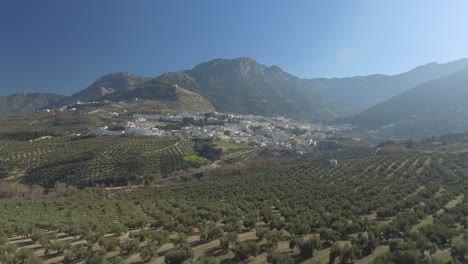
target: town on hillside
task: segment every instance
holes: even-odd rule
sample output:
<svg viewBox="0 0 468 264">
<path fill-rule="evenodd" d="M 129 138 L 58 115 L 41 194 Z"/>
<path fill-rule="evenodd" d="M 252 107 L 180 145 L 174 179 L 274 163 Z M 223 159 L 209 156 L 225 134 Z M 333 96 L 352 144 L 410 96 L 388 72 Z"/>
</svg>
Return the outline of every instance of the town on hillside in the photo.
<svg viewBox="0 0 468 264">
<path fill-rule="evenodd" d="M 335 142 L 334 137 L 335 133 L 351 130 L 352 125 L 331 125 L 294 120 L 282 117 L 270 117 L 249 115 L 229 114 L 216 112 L 206 113 L 190 113 L 186 112 L 179 115 L 157 115 L 133 114 L 130 119 L 126 118 L 120 118 L 121 124 L 114 127 L 105 126 L 88 132 L 88 134 L 96 136 L 128 134 L 146 136 L 170 136 L 184 138 L 191 138 L 203 140 L 207 139 L 230 142 L 241 144 L 246 144 L 257 147 L 269 146 L 284 149 L 293 149 L 303 152 L 318 145 L 329 145 Z M 118 118 L 118 113 L 110 112 L 109 116 Z"/>
</svg>

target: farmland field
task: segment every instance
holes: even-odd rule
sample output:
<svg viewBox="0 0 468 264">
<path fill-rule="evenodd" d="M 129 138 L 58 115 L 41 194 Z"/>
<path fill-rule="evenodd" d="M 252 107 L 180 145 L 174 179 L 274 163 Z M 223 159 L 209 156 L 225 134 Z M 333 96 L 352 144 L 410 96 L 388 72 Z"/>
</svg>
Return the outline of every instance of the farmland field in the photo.
<svg viewBox="0 0 468 264">
<path fill-rule="evenodd" d="M 109 117 L 93 114 L 89 114 L 81 112 L 56 112 L 52 113 L 35 113 L 22 115 L 0 116 L 0 133 L 8 132 L 15 133 L 23 131 L 46 131 L 60 134 L 75 133 L 84 133 L 90 130 L 107 125 L 111 124 L 116 121 Z"/>
<path fill-rule="evenodd" d="M 467 50 L 468 1 L 444 1 L 236 1 L 131 1 L 127 0 L 79 1 L 0 0 L 1 37 L 0 67 L 0 264 L 417 264 L 468 264 L 468 63 Z"/>
<path fill-rule="evenodd" d="M 184 155 L 195 155 L 192 142 L 188 140 L 179 140 L 171 138 L 160 138 L 129 136 L 118 136 L 88 137 L 45 137 L 32 140 L 0 140 L 0 163 L 4 169 L 0 171 L 0 177 L 9 182 L 17 182 L 40 185 L 46 187 L 52 187 L 58 181 L 77 186 L 91 186 L 95 184 L 116 185 L 125 185 L 129 182 L 140 182 L 146 179 L 151 180 L 160 177 L 164 177 L 177 170 L 188 168 L 189 164 L 183 160 Z"/>
<path fill-rule="evenodd" d="M 196 263 L 266 263 L 400 263 L 404 259 L 446 259 L 463 264 L 464 255 L 458 255 L 459 249 L 465 243 L 468 205 L 464 198 L 468 168 L 467 155 L 456 155 L 445 153 L 433 153 L 427 154 L 415 152 L 383 156 L 374 155 L 364 148 L 353 148 L 334 155 L 340 157 L 338 166 L 330 166 L 326 161 L 332 153 L 311 155 L 293 163 L 281 162 L 275 164 L 258 162 L 244 170 L 236 170 L 233 164 L 233 173 L 215 177 L 204 177 L 169 186 L 129 188 L 118 191 L 93 190 L 29 199 L 0 200 L 0 232 L 4 246 L 0 261 L 13 264 L 19 258 L 48 263 L 143 263 L 179 263 L 191 259 Z M 165 141 L 156 143 L 137 138 L 127 139 L 102 138 L 100 144 L 115 146 L 106 152 L 115 157 L 121 148 L 136 146 L 150 153 L 180 147 L 177 142 Z M 21 151 L 11 157 L 29 158 L 32 165 L 34 157 Z M 151 144 L 160 144 L 154 150 Z M 47 153 L 46 148 L 39 151 Z"/>
</svg>

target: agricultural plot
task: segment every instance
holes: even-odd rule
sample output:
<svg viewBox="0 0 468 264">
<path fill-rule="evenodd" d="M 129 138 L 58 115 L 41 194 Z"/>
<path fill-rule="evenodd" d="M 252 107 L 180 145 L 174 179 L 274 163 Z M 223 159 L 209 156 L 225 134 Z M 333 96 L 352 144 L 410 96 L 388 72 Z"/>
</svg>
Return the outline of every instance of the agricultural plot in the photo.
<svg viewBox="0 0 468 264">
<path fill-rule="evenodd" d="M 106 112 L 104 115 L 90 114 L 76 111 L 78 112 L 67 112 L 45 113 L 35 113 L 22 115 L 0 116 L 0 133 L 10 132 L 11 133 L 16 133 L 19 131 L 45 131 L 59 134 L 80 133 L 85 133 L 93 129 L 115 123 L 114 119 L 107 117 Z"/>
<path fill-rule="evenodd" d="M 92 186 L 97 183 L 108 185 L 125 185 L 131 181 L 153 180 L 158 177 L 164 177 L 175 171 L 186 168 L 190 165 L 183 160 L 184 155 L 194 155 L 193 142 L 166 138 L 123 136 L 105 136 L 103 137 L 90 137 L 72 138 L 68 137 L 48 138 L 32 141 L 6 140 L 0 140 L 0 162 L 3 168 L 1 177 L 6 181 L 41 185 L 47 187 L 54 186 L 55 182 L 59 181 L 76 186 Z"/>
<path fill-rule="evenodd" d="M 404 257 L 418 261 L 438 257 L 437 252 L 447 252 L 443 257 L 463 264 L 466 256 L 460 250 L 465 245 L 468 207 L 463 195 L 467 178 L 468 164 L 466 156 L 443 154 L 427 154 L 411 153 L 387 156 L 375 156 L 351 151 L 342 155 L 337 166 L 331 166 L 316 156 L 292 165 L 257 166 L 237 174 L 196 180 L 181 184 L 156 188 L 141 188 L 125 191 L 80 192 L 66 197 L 49 197 L 33 200 L 0 200 L 0 234 L 4 234 L 0 260 L 7 263 L 20 258 L 49 263 L 143 263 L 180 263 L 192 259 L 196 263 L 317 263 L 400 263 Z M 137 142 L 125 141 L 113 148 L 106 148 L 109 153 L 135 145 L 151 154 L 154 150 L 136 137 Z M 182 147 L 184 143 L 164 142 L 158 149 L 162 152 Z M 24 151 L 14 156 L 24 157 Z M 424 222 L 431 215 L 431 222 Z"/>
</svg>

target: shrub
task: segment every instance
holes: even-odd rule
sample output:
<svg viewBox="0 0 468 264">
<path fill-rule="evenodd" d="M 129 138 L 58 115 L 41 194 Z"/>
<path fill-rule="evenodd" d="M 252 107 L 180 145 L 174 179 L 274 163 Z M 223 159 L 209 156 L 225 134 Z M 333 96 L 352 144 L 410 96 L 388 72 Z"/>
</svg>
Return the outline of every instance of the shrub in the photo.
<svg viewBox="0 0 468 264">
<path fill-rule="evenodd" d="M 269 252 L 267 258 L 268 263 L 277 264 L 292 264 L 294 263 L 292 259 L 287 255 L 279 253 L 273 252 Z"/>
<path fill-rule="evenodd" d="M 165 263 L 168 264 L 179 264 L 186 260 L 187 260 L 193 257 L 193 252 L 191 248 L 187 245 L 185 245 L 180 248 L 181 249 L 169 251 L 165 256 Z"/>
<path fill-rule="evenodd" d="M 151 260 L 154 256 L 156 256 L 158 250 L 158 246 L 153 243 L 150 242 L 146 247 L 140 250 L 140 256 L 143 261 L 147 261 Z"/>
<path fill-rule="evenodd" d="M 245 242 L 239 242 L 234 246 L 233 251 L 235 255 L 235 259 L 239 261 L 245 260 L 251 256 L 257 256 L 259 248 L 259 247 L 257 243 L 253 241 L 249 241 Z"/>
</svg>

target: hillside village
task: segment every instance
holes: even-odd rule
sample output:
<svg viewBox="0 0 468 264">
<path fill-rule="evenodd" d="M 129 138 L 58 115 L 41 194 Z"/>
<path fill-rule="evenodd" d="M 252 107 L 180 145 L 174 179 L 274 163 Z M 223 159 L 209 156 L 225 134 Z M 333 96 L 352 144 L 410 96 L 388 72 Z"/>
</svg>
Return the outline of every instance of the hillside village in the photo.
<svg viewBox="0 0 468 264">
<path fill-rule="evenodd" d="M 123 119 L 121 125 L 116 129 L 104 127 L 90 131 L 88 134 L 97 136 L 108 135 L 130 134 L 148 136 L 172 136 L 184 138 L 207 139 L 237 143 L 247 144 L 253 146 L 271 146 L 279 148 L 305 150 L 317 146 L 318 142 L 329 143 L 333 143 L 332 139 L 337 132 L 350 130 L 354 127 L 350 125 L 331 125 L 294 120 L 282 117 L 269 117 L 249 115 L 243 115 L 227 114 L 214 112 L 212 113 L 184 113 L 180 115 L 155 115 L 133 114 L 130 119 Z M 117 117 L 118 113 L 109 113 L 110 116 Z"/>
</svg>

